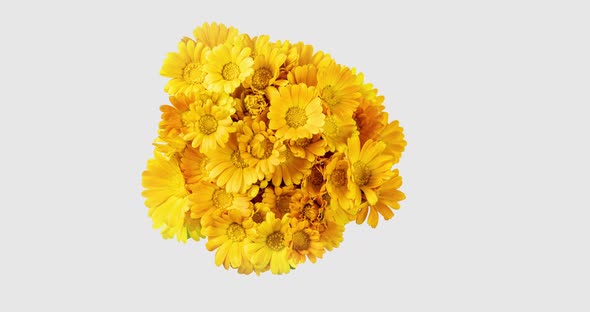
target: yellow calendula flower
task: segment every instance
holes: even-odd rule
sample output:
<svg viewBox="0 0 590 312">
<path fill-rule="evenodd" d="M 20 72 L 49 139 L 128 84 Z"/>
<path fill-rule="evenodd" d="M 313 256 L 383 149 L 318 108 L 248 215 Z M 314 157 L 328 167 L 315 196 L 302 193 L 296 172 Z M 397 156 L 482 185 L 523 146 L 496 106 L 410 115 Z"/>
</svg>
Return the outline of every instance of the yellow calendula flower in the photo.
<svg viewBox="0 0 590 312">
<path fill-rule="evenodd" d="M 291 242 L 291 237 L 289 229 L 289 220 L 286 216 L 281 219 L 276 218 L 272 212 L 266 214 L 265 221 L 248 230 L 252 242 L 246 245 L 245 249 L 248 257 L 256 269 L 263 270 L 270 268 L 271 272 L 275 274 L 281 274 L 288 273 L 291 269 L 289 262 L 289 246 Z"/>
<path fill-rule="evenodd" d="M 229 134 L 236 131 L 231 116 L 235 111 L 233 108 L 215 105 L 209 102 L 202 106 L 195 104 L 191 105 L 190 110 L 183 113 L 182 118 L 184 126 L 183 130 L 184 136 L 184 140 L 191 142 L 192 147 L 198 148 L 203 153 L 208 153 L 219 147 L 224 147 L 229 139 Z"/>
<path fill-rule="evenodd" d="M 145 198 L 145 205 L 149 208 L 148 214 L 152 219 L 154 228 L 162 230 L 162 235 L 166 238 L 176 237 L 180 241 L 186 242 L 190 230 L 186 225 L 192 225 L 193 229 L 197 228 L 197 225 L 184 221 L 192 204 L 188 199 L 189 193 L 185 185 L 185 181 L 179 166 L 178 157 L 172 157 L 168 159 L 158 153 L 154 153 L 154 158 L 148 161 L 147 169 L 142 173 L 142 184 L 145 189 L 142 194 Z"/>
<path fill-rule="evenodd" d="M 244 48 L 237 46 L 230 47 L 227 45 L 219 45 L 207 54 L 206 64 L 203 69 L 207 74 L 206 78 L 204 82 L 208 89 L 214 92 L 222 92 L 231 93 L 254 72 L 253 67 L 254 62 L 250 55 L 250 48 Z"/>
<path fill-rule="evenodd" d="M 168 53 L 160 72 L 162 76 L 172 78 L 165 86 L 164 89 L 168 94 L 173 95 L 180 93 L 190 94 L 204 89 L 203 83 L 207 74 L 203 69 L 203 65 L 205 62 L 205 55 L 209 53 L 209 48 L 202 43 L 191 40 L 182 40 L 178 45 L 178 52 L 174 52 Z"/>
<path fill-rule="evenodd" d="M 375 204 L 378 199 L 376 188 L 380 187 L 384 182 L 393 176 L 391 169 L 394 163 L 394 159 L 392 155 L 388 155 L 383 153 L 386 147 L 385 142 L 368 140 L 361 148 L 359 136 L 353 136 L 348 143 L 348 154 L 350 165 L 352 172 L 352 178 L 353 182 L 352 187 L 356 194 L 357 206 L 360 202 L 359 198 L 362 192 L 370 204 Z"/>
<path fill-rule="evenodd" d="M 213 213 L 211 222 L 203 228 L 203 234 L 207 236 L 208 240 L 205 247 L 210 251 L 216 251 L 215 258 L 215 264 L 218 266 L 223 265 L 225 269 L 233 268 L 240 269 L 243 273 L 247 274 L 253 271 L 253 266 L 245 252 L 245 247 L 250 241 L 246 232 L 256 224 L 253 222 L 247 222 L 248 218 L 246 217 L 237 210 L 218 210 Z"/>
<path fill-rule="evenodd" d="M 407 143 L 399 121 L 390 119 L 384 96 L 354 68 L 340 64 L 328 54 L 306 43 L 283 40 L 274 41 L 267 35 L 240 34 L 236 28 L 218 23 L 204 23 L 193 31 L 194 38 L 185 37 L 180 40 L 177 51 L 166 54 L 160 73 L 169 79 L 164 87 L 170 102 L 160 107 L 161 115 L 154 141 L 154 158 L 149 160 L 142 176 L 143 193 L 149 216 L 164 238 L 175 238 L 180 241 L 205 239 L 205 249 L 215 253 L 214 261 L 217 266 L 243 274 L 284 274 L 309 261 L 313 263 L 342 244 L 345 227 L 351 222 L 376 227 L 380 218 L 390 220 L 406 195 L 400 189 L 402 182 L 398 170 L 392 167 L 399 162 Z"/>
<path fill-rule="evenodd" d="M 282 88 L 270 90 L 270 95 L 271 103 L 268 115 L 269 120 L 269 128 L 276 131 L 275 135 L 279 138 L 286 139 L 311 138 L 314 134 L 319 133 L 324 123 L 325 116 L 322 111 L 321 101 L 318 97 L 314 87 L 310 87 L 300 84 Z"/>
<path fill-rule="evenodd" d="M 318 70 L 318 81 L 317 88 L 321 99 L 328 112 L 335 114 L 342 117 L 347 117 L 352 116 L 356 109 L 360 105 L 359 99 L 361 95 L 360 91 L 360 87 L 350 69 L 335 63 Z"/>
<path fill-rule="evenodd" d="M 202 43 L 209 48 L 213 48 L 226 43 L 231 42 L 236 38 L 239 34 L 237 29 L 233 27 L 228 27 L 224 24 L 220 24 L 213 22 L 215 23 L 205 23 L 201 26 L 196 28 L 193 33 L 198 42 Z"/>
<path fill-rule="evenodd" d="M 356 222 L 359 224 L 363 223 L 366 218 L 369 225 L 374 228 L 377 226 L 379 218 L 378 215 L 381 215 L 385 220 L 389 220 L 394 216 L 393 209 L 400 209 L 399 201 L 405 199 L 405 194 L 399 190 L 399 189 L 402 184 L 402 180 L 397 169 L 393 171 L 393 177 L 386 181 L 377 191 L 378 199 L 376 203 L 371 205 L 368 203 L 363 204 L 356 218 Z"/>
</svg>

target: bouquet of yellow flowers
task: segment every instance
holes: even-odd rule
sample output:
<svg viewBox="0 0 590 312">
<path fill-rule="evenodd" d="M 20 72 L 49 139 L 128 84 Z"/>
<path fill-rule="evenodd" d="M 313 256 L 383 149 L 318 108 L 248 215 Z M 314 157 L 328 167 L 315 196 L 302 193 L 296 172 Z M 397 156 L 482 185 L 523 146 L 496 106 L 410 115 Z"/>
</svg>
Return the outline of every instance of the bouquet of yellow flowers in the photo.
<svg viewBox="0 0 590 312">
<path fill-rule="evenodd" d="M 384 97 L 355 70 L 337 63 L 327 54 L 301 42 L 271 41 L 268 35 L 253 37 L 221 24 L 206 23 L 194 30 L 194 39 L 185 37 L 178 44 L 178 52 L 167 53 L 160 74 L 170 79 L 163 89 L 169 94 L 170 105 L 163 105 L 154 154 L 142 176 L 143 194 L 154 228 L 160 229 L 163 236 L 181 241 L 206 239 L 206 249 L 215 252 L 215 264 L 244 274 L 270 272 L 283 275 L 308 259 L 313 263 L 342 242 L 345 225 L 352 221 L 377 226 L 380 214 L 385 221 L 391 218 L 405 196 L 399 189 L 403 181 L 394 167 L 407 144 L 398 121 L 389 122 L 388 113 L 384 111 Z"/>
</svg>

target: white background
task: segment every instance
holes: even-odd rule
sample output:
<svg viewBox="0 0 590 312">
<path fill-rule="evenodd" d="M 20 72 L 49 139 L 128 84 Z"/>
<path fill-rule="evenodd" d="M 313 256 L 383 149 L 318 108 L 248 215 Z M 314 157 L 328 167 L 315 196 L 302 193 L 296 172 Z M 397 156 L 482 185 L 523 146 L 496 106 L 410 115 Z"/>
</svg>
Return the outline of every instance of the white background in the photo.
<svg viewBox="0 0 590 312">
<path fill-rule="evenodd" d="M 354 1 L 349 4 L 339 1 L 208 1 L 69 1 L 4 1 L 0 6 L 0 146 L 0 311 L 247 311 L 251 310 L 310 311 L 374 310 L 379 311 L 590 311 L 589 125 L 590 85 L 589 10 L 587 1 Z M 223 22 L 251 35 L 269 34 L 272 40 L 304 41 L 332 55 L 339 63 L 360 69 L 386 98 L 388 112 L 404 126 L 408 145 L 399 165 L 407 198 L 393 220 L 381 223 L 377 229 L 349 224 L 342 246 L 314 265 L 307 263 L 285 276 L 242 276 L 215 266 L 203 242 L 183 244 L 164 239 L 152 228 L 141 195 L 141 174 L 151 153 L 160 113 L 158 107 L 167 101 L 159 71 L 166 52 L 175 50 L 177 41 L 205 22 Z"/>
</svg>

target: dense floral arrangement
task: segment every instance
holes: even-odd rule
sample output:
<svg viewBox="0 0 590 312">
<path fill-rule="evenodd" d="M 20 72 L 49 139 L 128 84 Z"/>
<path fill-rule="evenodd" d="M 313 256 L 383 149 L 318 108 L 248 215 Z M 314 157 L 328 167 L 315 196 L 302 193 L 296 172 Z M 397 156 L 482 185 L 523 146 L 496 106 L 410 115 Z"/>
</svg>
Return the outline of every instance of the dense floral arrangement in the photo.
<svg viewBox="0 0 590 312">
<path fill-rule="evenodd" d="M 267 35 L 252 37 L 224 24 L 206 23 L 194 30 L 194 39 L 184 37 L 178 44 L 178 51 L 167 54 L 160 74 L 170 79 L 163 89 L 169 94 L 170 105 L 163 105 L 154 154 L 142 176 L 143 194 L 154 228 L 160 229 L 164 238 L 176 238 L 180 241 L 207 239 L 206 248 L 215 252 L 215 264 L 245 274 L 269 271 L 275 274 L 287 273 L 308 259 L 313 263 L 342 242 L 345 225 L 352 221 L 377 226 L 380 214 L 385 221 L 391 218 L 405 196 L 399 189 L 403 181 L 394 167 L 407 144 L 398 121 L 390 122 L 383 105 L 384 99 L 372 85 L 365 82 L 363 74 L 335 62 L 329 55 L 301 42 L 271 41 Z"/>
</svg>

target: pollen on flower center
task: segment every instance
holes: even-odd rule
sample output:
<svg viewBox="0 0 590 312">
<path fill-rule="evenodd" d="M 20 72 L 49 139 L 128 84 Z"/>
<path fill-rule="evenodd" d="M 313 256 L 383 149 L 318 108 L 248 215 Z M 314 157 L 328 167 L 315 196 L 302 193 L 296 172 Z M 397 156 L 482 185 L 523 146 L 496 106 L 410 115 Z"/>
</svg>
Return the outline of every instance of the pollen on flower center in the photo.
<svg viewBox="0 0 590 312">
<path fill-rule="evenodd" d="M 264 68 L 260 68 L 255 71 L 252 77 L 252 86 L 257 89 L 261 90 L 265 88 L 269 85 L 270 80 L 273 76 L 272 72 L 267 68 L 262 67 Z"/>
<path fill-rule="evenodd" d="M 335 169 L 330 176 L 331 183 L 337 186 L 342 186 L 346 185 L 346 177 L 347 179 L 346 171 L 343 169 Z"/>
<path fill-rule="evenodd" d="M 269 158 L 272 154 L 273 148 L 273 143 L 267 138 L 265 138 L 261 140 L 256 139 L 252 140 L 252 147 L 251 145 L 252 156 L 253 156 L 258 159 L 265 159 Z M 257 136 L 260 135 L 261 134 L 257 134 Z"/>
<path fill-rule="evenodd" d="M 203 115 L 199 120 L 199 130 L 203 133 L 207 135 L 211 134 L 217 131 L 218 123 L 216 119 L 213 115 L 209 114 L 206 115 Z"/>
<path fill-rule="evenodd" d="M 230 208 L 233 202 L 233 196 L 231 193 L 227 193 L 225 190 L 221 189 L 220 190 L 216 190 L 213 196 L 213 202 L 216 208 L 225 209 Z"/>
<path fill-rule="evenodd" d="M 205 78 L 206 74 L 206 72 L 202 70 L 202 66 L 200 64 L 194 63 L 188 63 L 183 70 L 183 78 L 186 82 L 199 84 L 203 82 Z"/>
<path fill-rule="evenodd" d="M 295 106 L 289 108 L 286 113 L 286 122 L 289 127 L 293 128 L 297 128 L 302 126 L 306 124 L 307 120 L 307 116 L 304 109 L 300 107 Z"/>
<path fill-rule="evenodd" d="M 321 90 L 320 94 L 320 98 L 330 106 L 335 106 L 338 102 L 333 88 L 330 84 Z"/>
<path fill-rule="evenodd" d="M 268 235 L 266 240 L 266 244 L 271 250 L 275 251 L 279 251 L 283 249 L 285 247 L 284 242 L 284 237 L 283 233 L 279 232 L 275 232 L 269 235 Z"/>
<path fill-rule="evenodd" d="M 263 222 L 264 220 L 264 216 L 259 210 L 252 215 L 252 219 L 255 223 L 259 224 Z"/>
<path fill-rule="evenodd" d="M 235 150 L 231 155 L 231 161 L 234 166 L 238 168 L 244 168 L 248 167 L 248 165 L 241 156 L 241 154 L 239 150 Z"/>
<path fill-rule="evenodd" d="M 314 221 L 318 216 L 319 214 L 319 212 L 316 207 L 308 203 L 309 204 L 304 205 L 303 210 L 303 214 L 306 219 Z"/>
<path fill-rule="evenodd" d="M 369 169 L 368 168 L 367 164 L 360 162 L 362 161 L 357 161 L 353 166 L 353 172 L 352 172 L 355 183 L 359 186 L 365 186 L 369 181 L 371 177 L 371 173 Z"/>
<path fill-rule="evenodd" d="M 222 69 L 221 76 L 222 74 L 223 79 L 228 81 L 236 79 L 239 75 L 240 73 L 240 69 L 238 65 L 232 62 L 225 64 Z"/>
<path fill-rule="evenodd" d="M 244 230 L 243 226 L 239 224 L 234 222 L 234 223 L 230 224 L 227 229 L 226 234 L 228 238 L 236 242 L 239 242 L 243 240 L 246 236 L 245 230 Z"/>
<path fill-rule="evenodd" d="M 307 250 L 310 246 L 311 241 L 309 235 L 303 231 L 299 231 L 295 233 L 294 233 L 292 237 L 293 245 L 293 249 L 298 251 Z"/>
</svg>

